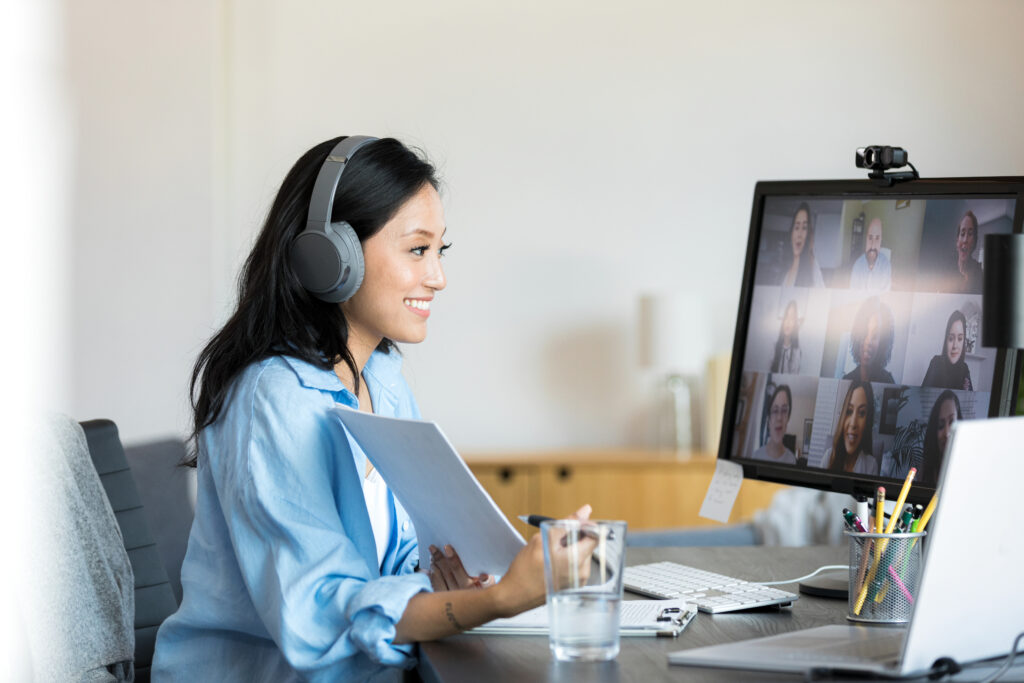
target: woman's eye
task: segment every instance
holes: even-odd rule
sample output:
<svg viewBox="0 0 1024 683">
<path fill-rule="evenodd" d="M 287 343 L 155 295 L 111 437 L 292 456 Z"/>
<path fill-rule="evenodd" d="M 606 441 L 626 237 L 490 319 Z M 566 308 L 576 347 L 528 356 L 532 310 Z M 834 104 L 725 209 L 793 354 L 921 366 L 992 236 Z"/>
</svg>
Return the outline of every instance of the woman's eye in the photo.
<svg viewBox="0 0 1024 683">
<path fill-rule="evenodd" d="M 441 257 L 445 256 L 446 252 L 450 247 L 451 249 L 452 243 L 446 243 L 448 244 L 443 244 L 440 248 L 438 252 Z"/>
<path fill-rule="evenodd" d="M 427 246 L 419 246 L 414 248 L 409 251 L 417 256 L 423 256 L 429 247 Z"/>
</svg>

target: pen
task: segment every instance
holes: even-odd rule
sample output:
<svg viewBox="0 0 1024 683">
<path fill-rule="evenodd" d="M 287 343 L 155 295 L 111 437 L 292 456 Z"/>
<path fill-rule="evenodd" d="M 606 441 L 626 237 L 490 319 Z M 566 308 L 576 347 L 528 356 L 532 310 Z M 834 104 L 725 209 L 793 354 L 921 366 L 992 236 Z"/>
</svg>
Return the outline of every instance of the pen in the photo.
<svg viewBox="0 0 1024 683">
<path fill-rule="evenodd" d="M 869 513 L 868 500 L 867 496 L 861 495 L 856 495 L 856 508 L 855 512 L 856 516 L 862 520 L 866 519 L 870 519 Z"/>
<path fill-rule="evenodd" d="M 556 518 L 543 515 L 533 514 L 528 515 L 519 515 L 518 519 L 527 525 L 540 528 L 541 522 L 555 520 Z M 597 534 L 585 527 L 581 530 L 583 535 L 594 539 L 598 538 Z M 614 540 L 614 535 L 613 531 L 609 530 L 605 540 Z M 586 524 L 586 521 L 581 524 Z"/>
<path fill-rule="evenodd" d="M 858 532 L 862 533 L 866 533 L 867 531 L 859 517 L 847 508 L 843 508 L 843 513 L 844 519 L 848 526 Z"/>
</svg>

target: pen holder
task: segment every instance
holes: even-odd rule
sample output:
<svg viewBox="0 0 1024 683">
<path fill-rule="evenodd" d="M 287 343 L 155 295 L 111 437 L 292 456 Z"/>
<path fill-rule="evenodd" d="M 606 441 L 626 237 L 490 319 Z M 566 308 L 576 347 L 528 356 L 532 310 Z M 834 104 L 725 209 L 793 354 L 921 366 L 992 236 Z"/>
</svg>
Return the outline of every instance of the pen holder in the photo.
<svg viewBox="0 0 1024 683">
<path fill-rule="evenodd" d="M 927 532 L 915 532 L 894 534 L 846 532 L 850 544 L 848 620 L 875 623 L 904 623 L 909 621 L 917 594 L 922 566 L 922 551 L 923 539 Z"/>
</svg>

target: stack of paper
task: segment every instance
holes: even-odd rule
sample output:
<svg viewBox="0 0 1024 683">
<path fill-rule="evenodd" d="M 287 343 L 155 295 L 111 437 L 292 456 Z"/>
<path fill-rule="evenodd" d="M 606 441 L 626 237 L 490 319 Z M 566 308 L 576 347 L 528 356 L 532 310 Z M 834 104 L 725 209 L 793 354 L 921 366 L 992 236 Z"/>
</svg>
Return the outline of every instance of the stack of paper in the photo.
<svg viewBox="0 0 1024 683">
<path fill-rule="evenodd" d="M 620 636 L 650 636 L 675 637 L 686 628 L 697 612 L 697 606 L 679 599 L 672 600 L 630 600 L 621 602 Z M 510 618 L 494 620 L 472 630 L 471 633 L 482 634 L 548 634 L 548 619 L 547 604 Z"/>
</svg>

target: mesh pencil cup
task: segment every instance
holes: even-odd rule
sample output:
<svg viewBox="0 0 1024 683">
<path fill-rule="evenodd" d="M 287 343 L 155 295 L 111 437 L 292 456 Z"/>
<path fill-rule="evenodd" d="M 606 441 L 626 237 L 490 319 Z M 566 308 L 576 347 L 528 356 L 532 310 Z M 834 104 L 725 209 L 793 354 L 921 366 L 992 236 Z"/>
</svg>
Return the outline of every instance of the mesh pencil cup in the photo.
<svg viewBox="0 0 1024 683">
<path fill-rule="evenodd" d="M 866 533 L 846 531 L 850 545 L 848 619 L 852 621 L 879 623 L 905 623 L 910 619 L 920 580 L 922 565 L 922 551 L 923 539 L 927 532 L 917 532 L 896 534 Z"/>
</svg>

